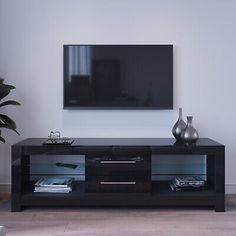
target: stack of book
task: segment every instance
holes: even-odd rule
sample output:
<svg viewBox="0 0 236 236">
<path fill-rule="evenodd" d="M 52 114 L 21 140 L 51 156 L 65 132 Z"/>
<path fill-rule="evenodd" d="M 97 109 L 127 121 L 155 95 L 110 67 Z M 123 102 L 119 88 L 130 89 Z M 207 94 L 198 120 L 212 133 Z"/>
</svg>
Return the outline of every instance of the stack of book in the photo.
<svg viewBox="0 0 236 236">
<path fill-rule="evenodd" d="M 34 188 L 34 192 L 43 193 L 41 192 L 48 193 L 68 193 L 72 191 L 72 189 L 74 178 L 64 177 L 45 177 L 40 179 L 35 183 Z"/>
<path fill-rule="evenodd" d="M 169 182 L 169 185 L 172 190 L 173 191 L 190 190 L 200 190 L 204 189 L 205 185 L 206 185 L 206 181 L 202 178 L 199 176 L 176 176 L 174 179 Z"/>
</svg>

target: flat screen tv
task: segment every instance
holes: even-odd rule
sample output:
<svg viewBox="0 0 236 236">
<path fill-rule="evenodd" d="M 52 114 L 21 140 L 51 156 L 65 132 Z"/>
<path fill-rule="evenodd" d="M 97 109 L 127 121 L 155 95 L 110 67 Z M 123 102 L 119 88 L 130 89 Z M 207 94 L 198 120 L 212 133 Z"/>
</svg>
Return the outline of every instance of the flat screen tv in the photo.
<svg viewBox="0 0 236 236">
<path fill-rule="evenodd" d="M 173 109 L 173 45 L 64 45 L 64 109 L 149 109 Z"/>
</svg>

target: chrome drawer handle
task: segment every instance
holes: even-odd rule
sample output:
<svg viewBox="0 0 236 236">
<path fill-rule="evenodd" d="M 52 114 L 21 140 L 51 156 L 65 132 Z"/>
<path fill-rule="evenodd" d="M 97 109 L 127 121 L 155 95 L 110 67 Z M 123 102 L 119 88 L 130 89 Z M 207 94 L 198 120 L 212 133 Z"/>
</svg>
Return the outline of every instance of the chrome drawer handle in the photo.
<svg viewBox="0 0 236 236">
<path fill-rule="evenodd" d="M 102 185 L 134 185 L 137 183 L 134 181 L 128 181 L 130 182 L 125 181 L 121 182 L 123 181 L 113 181 L 105 182 L 107 181 L 103 181 L 99 183 Z"/>
<path fill-rule="evenodd" d="M 137 162 L 135 160 L 132 160 L 128 161 L 100 161 L 101 164 L 134 164 Z"/>
</svg>

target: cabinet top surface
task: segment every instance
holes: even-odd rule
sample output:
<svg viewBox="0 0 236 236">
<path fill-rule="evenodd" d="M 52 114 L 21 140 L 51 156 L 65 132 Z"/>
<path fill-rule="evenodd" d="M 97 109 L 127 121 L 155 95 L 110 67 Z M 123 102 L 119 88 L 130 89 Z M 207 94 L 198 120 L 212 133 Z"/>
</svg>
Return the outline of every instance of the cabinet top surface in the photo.
<svg viewBox="0 0 236 236">
<path fill-rule="evenodd" d="M 168 146 L 166 147 L 175 146 L 183 146 L 183 144 L 178 144 L 174 138 L 74 138 L 74 142 L 71 146 L 73 147 L 78 146 L 114 146 L 118 145 L 125 146 L 164 146 L 162 147 Z M 48 139 L 44 138 L 28 138 L 17 143 L 13 146 L 46 146 L 42 144 Z M 211 139 L 207 138 L 200 138 L 197 142 L 195 146 L 197 147 L 206 146 L 223 146 L 223 145 Z M 64 146 L 62 145 L 49 145 L 52 146 Z"/>
</svg>

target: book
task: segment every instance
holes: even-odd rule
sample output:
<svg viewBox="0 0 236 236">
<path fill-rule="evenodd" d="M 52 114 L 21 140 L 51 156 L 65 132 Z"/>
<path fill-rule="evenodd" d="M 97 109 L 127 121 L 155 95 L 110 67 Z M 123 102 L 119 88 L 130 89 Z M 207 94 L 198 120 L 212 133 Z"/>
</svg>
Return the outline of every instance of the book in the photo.
<svg viewBox="0 0 236 236">
<path fill-rule="evenodd" d="M 42 191 L 46 190 L 44 191 L 51 189 L 49 190 L 58 191 L 72 191 L 72 188 L 70 187 L 61 188 L 57 188 L 43 187 L 35 187 L 35 191 Z"/>
<path fill-rule="evenodd" d="M 35 189 L 34 192 L 39 193 L 68 193 L 72 191 L 72 189 L 51 189 L 47 188 L 49 189 Z"/>
</svg>

